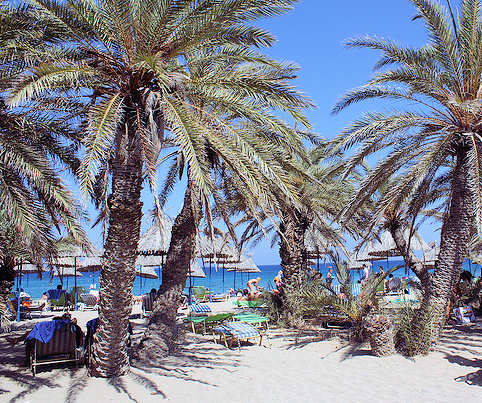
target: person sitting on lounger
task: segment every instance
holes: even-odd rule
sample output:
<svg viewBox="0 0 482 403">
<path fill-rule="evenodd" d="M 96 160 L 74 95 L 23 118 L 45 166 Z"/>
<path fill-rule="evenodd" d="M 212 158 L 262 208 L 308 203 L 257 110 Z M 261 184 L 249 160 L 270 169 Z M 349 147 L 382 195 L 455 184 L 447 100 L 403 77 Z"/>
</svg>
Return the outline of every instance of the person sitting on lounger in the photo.
<svg viewBox="0 0 482 403">
<path fill-rule="evenodd" d="M 259 277 L 255 279 L 250 279 L 247 283 L 247 287 L 249 294 L 249 298 L 253 300 L 256 299 L 257 295 L 259 294 L 258 290 L 259 286 L 259 282 L 261 281 L 261 278 Z"/>
</svg>

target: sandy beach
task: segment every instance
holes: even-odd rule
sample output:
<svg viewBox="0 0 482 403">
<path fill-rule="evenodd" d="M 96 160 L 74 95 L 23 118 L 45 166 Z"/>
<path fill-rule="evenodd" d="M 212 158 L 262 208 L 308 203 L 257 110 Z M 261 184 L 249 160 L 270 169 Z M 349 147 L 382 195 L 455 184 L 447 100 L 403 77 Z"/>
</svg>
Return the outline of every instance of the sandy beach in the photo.
<svg viewBox="0 0 482 403">
<path fill-rule="evenodd" d="M 44 367 L 35 377 L 22 365 L 24 358 L 24 344 L 11 348 L 6 339 L 18 334 L 33 326 L 34 321 L 24 321 L 20 329 L 0 336 L 0 351 L 2 364 L 0 370 L 0 402 L 146 402 L 163 400 L 177 402 L 377 402 L 414 402 L 421 401 L 436 402 L 459 401 L 474 402 L 480 400 L 482 388 L 482 321 L 468 325 L 447 327 L 438 349 L 427 356 L 410 359 L 397 355 L 385 359 L 372 356 L 368 345 L 353 346 L 348 344 L 346 331 L 333 329 L 293 330 L 275 328 L 270 330 L 268 339 L 263 341 L 263 345 L 245 344 L 239 349 L 229 350 L 222 345 L 214 343 L 212 337 L 188 333 L 186 342 L 178 355 L 166 359 L 163 367 L 137 368 L 133 367 L 129 375 L 111 380 L 88 378 L 85 367 Z M 75 312 L 74 316 L 82 327 L 91 318 L 96 316 L 96 312 Z M 134 319 L 134 342 L 142 333 L 146 319 Z"/>
</svg>

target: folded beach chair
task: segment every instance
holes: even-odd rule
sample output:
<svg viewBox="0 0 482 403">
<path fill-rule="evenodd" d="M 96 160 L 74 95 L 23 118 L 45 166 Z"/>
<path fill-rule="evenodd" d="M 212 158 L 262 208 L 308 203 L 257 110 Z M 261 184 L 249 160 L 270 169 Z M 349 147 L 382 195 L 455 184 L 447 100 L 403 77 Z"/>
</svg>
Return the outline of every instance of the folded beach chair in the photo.
<svg viewBox="0 0 482 403">
<path fill-rule="evenodd" d="M 141 318 L 148 316 L 152 313 L 153 307 L 153 299 L 150 293 L 142 297 L 142 301 Z"/>
<path fill-rule="evenodd" d="M 205 287 L 201 286 L 195 286 L 191 288 L 194 296 L 198 302 L 208 302 L 209 300 L 209 295 L 208 291 Z"/>
<path fill-rule="evenodd" d="M 34 377 L 38 366 L 69 362 L 74 362 L 78 364 L 80 360 L 80 353 L 76 348 L 76 331 L 69 320 L 55 320 L 37 323 L 26 339 L 27 347 L 27 355 L 30 362 L 30 367 Z"/>
<path fill-rule="evenodd" d="M 83 309 L 86 310 L 96 310 L 97 308 L 97 297 L 89 293 L 84 293 L 80 295 L 80 299 L 83 304 L 84 304 Z"/>
<path fill-rule="evenodd" d="M 231 348 L 234 342 L 236 341 L 240 350 L 241 340 L 249 340 L 255 338 L 259 338 L 259 345 L 261 345 L 263 336 L 257 329 L 250 325 L 246 323 L 240 322 L 231 322 L 214 328 L 214 334 L 220 334 L 220 341 L 224 338 L 224 343 L 226 347 Z"/>
</svg>

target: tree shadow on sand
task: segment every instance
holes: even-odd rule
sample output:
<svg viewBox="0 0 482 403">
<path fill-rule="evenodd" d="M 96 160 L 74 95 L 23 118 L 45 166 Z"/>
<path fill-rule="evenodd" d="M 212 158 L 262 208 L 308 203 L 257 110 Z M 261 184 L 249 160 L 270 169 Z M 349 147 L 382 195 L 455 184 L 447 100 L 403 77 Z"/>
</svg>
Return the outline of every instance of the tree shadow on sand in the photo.
<svg viewBox="0 0 482 403">
<path fill-rule="evenodd" d="M 20 385 L 24 389 L 16 395 L 10 399 L 10 402 L 22 401 L 28 395 L 44 387 L 53 388 L 60 387 L 62 386 L 50 380 L 32 376 L 24 371 L 13 370 L 7 369 L 0 369 L 0 378 L 6 378 Z M 10 391 L 6 391 L 2 393 L 6 393 Z"/>
</svg>

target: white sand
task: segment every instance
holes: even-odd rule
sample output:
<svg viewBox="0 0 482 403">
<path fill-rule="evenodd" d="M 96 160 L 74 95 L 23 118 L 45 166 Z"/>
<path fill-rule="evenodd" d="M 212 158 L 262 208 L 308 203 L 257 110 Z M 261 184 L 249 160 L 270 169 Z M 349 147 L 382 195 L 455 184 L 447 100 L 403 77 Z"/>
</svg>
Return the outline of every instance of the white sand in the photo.
<svg viewBox="0 0 482 403">
<path fill-rule="evenodd" d="M 178 402 L 417 402 L 482 402 L 482 322 L 475 324 L 453 328 L 445 332 L 440 347 L 428 356 L 410 360 L 398 355 L 386 358 L 377 358 L 370 355 L 368 346 L 354 347 L 344 345 L 338 338 L 322 341 L 334 331 L 305 331 L 271 330 L 269 341 L 262 346 L 244 345 L 240 350 L 228 350 L 222 345 L 214 344 L 210 337 L 189 335 L 188 342 L 179 356 L 167 358 L 162 368 L 132 369 L 131 374 L 114 380 L 87 378 L 85 369 L 44 369 L 34 379 L 27 369 L 19 368 L 17 364 L 22 357 L 22 345 L 10 350 L 6 346 L 5 335 L 0 335 L 0 360 L 4 361 L 0 368 L 0 401 L 37 402 L 126 402 L 130 401 L 147 402 L 164 400 Z M 74 313 L 81 324 L 96 315 L 92 312 Z M 455 378 L 477 373 L 475 384 L 470 385 Z M 135 333 L 142 333 L 142 320 L 136 320 Z"/>
</svg>

